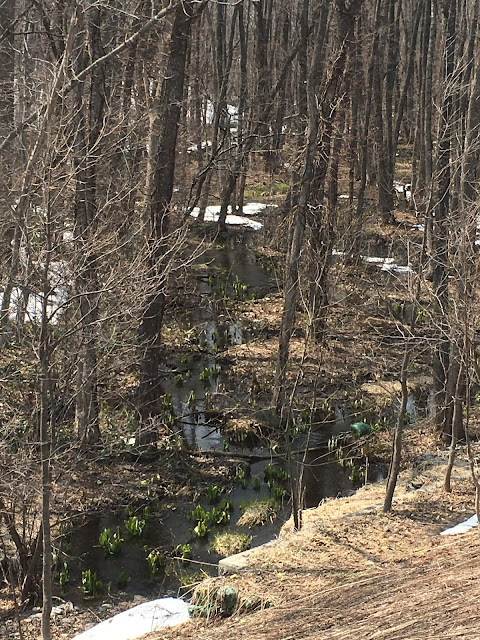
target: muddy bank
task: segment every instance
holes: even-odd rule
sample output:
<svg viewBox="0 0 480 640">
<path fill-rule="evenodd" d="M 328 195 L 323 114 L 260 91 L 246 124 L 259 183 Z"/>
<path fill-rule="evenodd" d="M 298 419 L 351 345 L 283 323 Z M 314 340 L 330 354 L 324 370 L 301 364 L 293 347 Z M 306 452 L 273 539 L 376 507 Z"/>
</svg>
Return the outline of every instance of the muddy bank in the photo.
<svg viewBox="0 0 480 640">
<path fill-rule="evenodd" d="M 428 636 L 432 630 L 431 606 L 436 610 L 435 619 L 442 637 L 453 638 L 457 620 L 444 615 L 445 596 L 455 603 L 460 584 L 472 598 L 470 606 L 478 595 L 477 590 L 472 593 L 471 571 L 461 571 L 480 554 L 478 537 L 475 533 L 447 541 L 438 534 L 447 525 L 465 519 L 473 506 L 474 490 L 463 454 L 456 471 L 453 494 L 445 494 L 441 487 L 446 458 L 440 452 L 419 459 L 416 473 L 406 472 L 401 477 L 395 510 L 387 515 L 380 511 L 385 487 L 374 485 L 366 487 L 350 497 L 327 501 L 319 507 L 305 512 L 303 531 L 293 532 L 290 520 L 275 543 L 251 552 L 248 562 L 251 571 L 213 580 L 208 584 L 211 592 L 229 587 L 236 589 L 243 597 L 257 597 L 274 605 L 251 614 L 212 622 L 193 621 L 174 631 L 148 635 L 148 640 L 234 637 L 262 639 L 279 638 L 295 621 L 295 637 L 316 638 L 320 630 L 323 636 L 334 639 L 350 637 L 353 628 L 363 623 L 366 605 L 370 611 L 367 625 L 362 626 L 365 634 L 381 633 L 390 640 L 405 639 L 403 621 L 407 621 L 407 627 Z M 469 631 L 465 637 L 476 637 L 476 622 L 468 627 L 468 616 L 464 621 Z M 432 602 L 430 595 L 442 591 L 439 601 Z M 416 609 L 410 605 L 418 599 L 425 603 Z M 412 488 L 412 481 L 423 488 Z M 425 610 L 427 600 L 432 605 Z"/>
</svg>

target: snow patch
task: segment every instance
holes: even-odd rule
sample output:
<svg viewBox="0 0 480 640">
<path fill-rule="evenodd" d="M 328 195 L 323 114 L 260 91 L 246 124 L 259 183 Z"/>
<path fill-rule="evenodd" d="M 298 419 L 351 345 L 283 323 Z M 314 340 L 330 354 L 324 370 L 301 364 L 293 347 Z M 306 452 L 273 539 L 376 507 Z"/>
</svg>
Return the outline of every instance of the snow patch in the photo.
<svg viewBox="0 0 480 640">
<path fill-rule="evenodd" d="M 440 533 L 440 535 L 455 535 L 465 533 L 478 525 L 477 515 L 475 515 L 465 521 L 445 530 Z"/>
<path fill-rule="evenodd" d="M 361 260 L 370 264 L 378 265 L 382 271 L 400 274 L 405 274 L 412 273 L 413 270 L 410 264 L 406 265 L 398 265 L 393 257 L 387 257 L 365 256 L 361 256 Z M 346 256 L 345 252 L 340 251 L 336 249 L 332 249 L 332 256 Z"/>
<path fill-rule="evenodd" d="M 406 184 L 396 181 L 394 181 L 394 188 L 397 193 L 397 194 L 401 194 L 405 199 L 408 203 L 411 199 L 411 184 L 408 183 Z"/>
<path fill-rule="evenodd" d="M 389 257 L 383 258 L 385 257 L 365 256 L 361 256 L 363 261 L 373 264 L 378 264 L 383 266 L 386 265 L 390 265 L 394 264 L 394 258 Z"/>
<path fill-rule="evenodd" d="M 413 273 L 413 269 L 412 269 L 411 265 L 399 265 L 393 262 L 389 263 L 385 263 L 381 266 L 381 270 L 392 273 L 403 274 Z"/>
<path fill-rule="evenodd" d="M 9 318 L 14 321 L 41 322 L 43 302 L 43 295 L 29 292 L 18 287 L 12 290 L 9 312 Z M 54 292 L 48 297 L 46 310 L 49 320 L 54 324 L 58 321 L 56 313 L 67 300 L 67 293 L 65 289 L 57 287 Z M 0 293 L 0 307 L 3 301 L 3 293 Z"/>
<path fill-rule="evenodd" d="M 212 146 L 212 142 L 211 140 L 201 141 L 201 150 L 204 151 Z M 194 145 L 187 148 L 187 153 L 194 153 L 198 152 L 198 145 Z"/>
<path fill-rule="evenodd" d="M 242 216 L 233 213 L 230 205 L 227 210 L 226 224 L 245 226 L 257 231 L 263 227 L 262 223 L 245 217 L 246 216 L 252 216 L 260 214 L 265 209 L 270 206 L 278 206 L 276 205 L 268 205 L 264 203 L 248 203 L 243 206 Z M 205 213 L 205 221 L 210 222 L 217 222 L 218 220 L 221 207 L 218 205 L 207 206 Z M 197 218 L 199 214 L 199 208 L 195 206 L 190 215 L 193 217 Z"/>
<path fill-rule="evenodd" d="M 244 205 L 242 211 L 243 215 L 256 215 L 268 207 L 278 207 L 278 205 L 271 205 L 263 203 L 248 203 Z"/>
<path fill-rule="evenodd" d="M 114 616 L 100 623 L 87 631 L 75 636 L 72 640 L 133 640 L 153 631 L 183 623 L 189 621 L 188 603 L 176 598 L 163 598 L 150 602 L 144 603 Z"/>
</svg>

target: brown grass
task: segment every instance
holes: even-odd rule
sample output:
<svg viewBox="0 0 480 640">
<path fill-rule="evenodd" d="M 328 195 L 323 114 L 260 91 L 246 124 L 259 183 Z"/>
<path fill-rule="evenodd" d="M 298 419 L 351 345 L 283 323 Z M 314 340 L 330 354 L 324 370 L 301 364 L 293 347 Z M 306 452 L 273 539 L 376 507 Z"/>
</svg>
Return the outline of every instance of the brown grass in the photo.
<svg viewBox="0 0 480 640">
<path fill-rule="evenodd" d="M 243 533 L 229 532 L 223 532 L 221 533 L 217 533 L 211 545 L 211 549 L 215 552 L 224 557 L 240 553 L 249 548 L 253 537 Z"/>
<path fill-rule="evenodd" d="M 181 627 L 148 636 L 149 640 L 218 640 L 226 638 L 261 640 L 291 640 L 301 638 L 325 640 L 423 640 L 464 638 L 480 640 L 480 614 L 476 613 L 480 591 L 480 540 L 477 531 L 453 538 L 439 536 L 440 530 L 470 516 L 473 511 L 474 492 L 464 461 L 457 467 L 454 491 L 445 495 L 440 485 L 445 459 L 440 456 L 418 464 L 414 473 L 404 474 L 396 498 L 395 511 L 384 515 L 381 509 L 384 487 L 377 485 L 363 488 L 355 496 L 329 501 L 304 513 L 304 526 L 301 532 L 294 532 L 290 522 L 285 526 L 277 544 L 252 551 L 252 572 L 220 580 L 219 586 L 234 585 L 247 600 L 250 593 L 274 604 L 272 608 L 215 621 L 195 620 Z M 421 490 L 410 489 L 413 475 Z"/>
<path fill-rule="evenodd" d="M 246 526 L 250 528 L 262 525 L 268 522 L 272 522 L 276 519 L 278 510 L 281 506 L 270 498 L 265 500 L 258 500 L 254 501 L 247 506 L 244 512 L 238 521 L 238 526 Z"/>
</svg>

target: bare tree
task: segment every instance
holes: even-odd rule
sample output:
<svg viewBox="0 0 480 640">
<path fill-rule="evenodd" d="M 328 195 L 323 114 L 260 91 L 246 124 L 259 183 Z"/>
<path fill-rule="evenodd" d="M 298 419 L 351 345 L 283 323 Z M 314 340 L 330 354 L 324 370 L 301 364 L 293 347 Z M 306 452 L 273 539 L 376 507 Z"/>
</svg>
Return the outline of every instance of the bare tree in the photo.
<svg viewBox="0 0 480 640">
<path fill-rule="evenodd" d="M 335 3 L 335 13 L 338 31 L 338 48 L 332 55 L 332 63 L 324 81 L 321 75 L 324 32 L 318 31 L 315 50 L 309 76 L 309 121 L 303 173 L 298 204 L 296 208 L 286 274 L 284 308 L 282 318 L 273 402 L 279 414 L 284 403 L 285 383 L 290 341 L 294 328 L 299 287 L 300 268 L 308 210 L 310 203 L 312 183 L 318 189 L 323 190 L 330 156 L 332 132 L 341 85 L 345 71 L 348 55 L 352 47 L 355 20 L 362 3 L 358 1 L 347 6 L 341 2 Z M 321 217 L 321 210 L 318 206 L 316 213 Z M 322 238 L 317 236 L 317 242 L 322 243 Z M 319 98 L 316 94 L 320 87 L 321 91 Z M 325 11 L 329 8 L 324 4 Z M 318 226 L 313 233 L 319 230 Z"/>
<path fill-rule="evenodd" d="M 169 215 L 174 185 L 176 145 L 183 98 L 188 47 L 192 24 L 207 3 L 190 1 L 178 5 L 175 11 L 170 36 L 168 59 L 163 82 L 157 84 L 150 105 L 149 152 L 146 189 L 146 220 L 149 226 L 149 254 L 151 279 L 154 283 L 154 289 L 150 295 L 142 315 L 139 331 L 139 341 L 142 351 L 139 388 L 138 392 L 141 421 L 137 440 L 140 445 L 147 445 L 156 440 L 155 429 L 151 425 L 158 413 L 158 371 L 161 353 L 161 332 L 165 307 L 165 285 L 166 259 L 169 247 Z"/>
</svg>

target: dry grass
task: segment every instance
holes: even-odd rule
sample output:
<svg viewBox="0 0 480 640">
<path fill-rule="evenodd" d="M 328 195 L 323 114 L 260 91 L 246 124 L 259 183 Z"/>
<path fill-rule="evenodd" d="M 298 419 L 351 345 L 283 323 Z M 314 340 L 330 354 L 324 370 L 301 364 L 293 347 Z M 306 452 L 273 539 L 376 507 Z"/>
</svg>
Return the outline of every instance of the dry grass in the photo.
<svg viewBox="0 0 480 640">
<path fill-rule="evenodd" d="M 245 509 L 237 524 L 240 526 L 246 526 L 250 528 L 262 525 L 268 522 L 272 522 L 276 519 L 278 510 L 280 508 L 280 504 L 271 499 L 266 499 L 264 500 L 256 500 L 249 504 Z"/>
<path fill-rule="evenodd" d="M 439 483 L 444 470 L 444 459 L 438 456 L 419 463 L 413 473 L 404 474 L 396 497 L 395 512 L 383 515 L 381 509 L 384 487 L 377 485 L 363 488 L 355 496 L 329 501 L 304 513 L 304 526 L 301 532 L 294 532 L 289 521 L 275 545 L 251 551 L 252 572 L 224 579 L 217 584 L 222 587 L 233 586 L 248 600 L 251 595 L 273 603 L 274 607 L 246 615 L 237 614 L 217 622 L 195 620 L 181 627 L 148 636 L 149 640 L 218 640 L 226 638 L 261 640 L 291 640 L 301 638 L 328 640 L 423 640 L 464 638 L 480 640 L 480 615 L 476 613 L 480 589 L 480 539 L 475 532 L 452 538 L 438 536 L 443 528 L 467 518 L 473 511 L 474 491 L 463 460 L 457 468 L 453 493 L 445 495 Z M 413 476 L 423 489 L 409 490 Z"/>
<path fill-rule="evenodd" d="M 244 576 L 240 581 L 236 575 L 227 577 L 209 578 L 203 581 L 194 589 L 191 600 L 194 616 L 208 619 L 218 617 L 243 614 L 271 607 L 274 603 L 264 597 L 256 582 L 252 577 Z"/>
<path fill-rule="evenodd" d="M 252 541 L 252 537 L 243 533 L 227 532 L 217 533 L 210 547 L 213 551 L 224 557 L 243 552 L 250 547 Z"/>
</svg>

